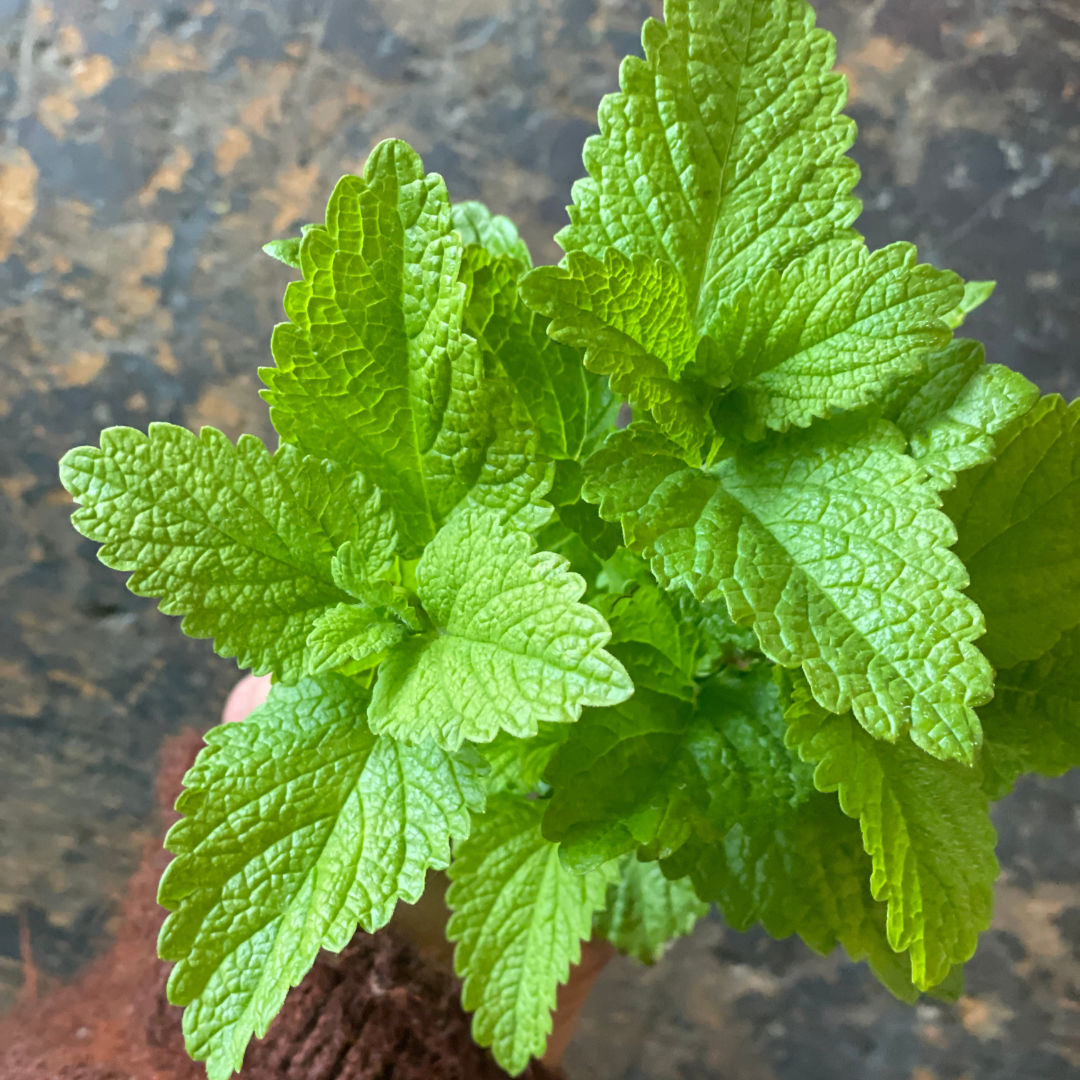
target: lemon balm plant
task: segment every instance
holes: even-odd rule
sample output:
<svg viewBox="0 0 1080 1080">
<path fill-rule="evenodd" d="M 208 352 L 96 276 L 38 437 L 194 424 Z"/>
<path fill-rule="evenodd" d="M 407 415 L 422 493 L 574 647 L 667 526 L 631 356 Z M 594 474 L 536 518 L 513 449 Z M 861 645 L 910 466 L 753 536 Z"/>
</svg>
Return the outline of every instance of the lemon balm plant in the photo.
<svg viewBox="0 0 1080 1080">
<path fill-rule="evenodd" d="M 449 932 L 475 1037 L 512 1073 L 543 1052 L 557 989 L 592 933 L 650 963 L 714 903 L 728 921 L 863 958 L 895 995 L 954 994 L 991 912 L 996 863 L 988 806 L 1028 770 L 1057 775 L 1080 761 L 1080 407 L 1049 397 L 953 332 L 991 287 L 920 263 L 908 243 L 870 252 L 853 226 L 859 211 L 843 76 L 833 73 L 834 43 L 802 0 L 667 0 L 664 21 L 644 25 L 644 59 L 628 58 L 585 151 L 558 267 L 535 268 L 512 224 L 473 202 L 451 207 L 444 185 L 403 142 L 380 143 L 359 175 L 339 181 L 322 222 L 266 249 L 298 270 L 262 376 L 280 448 L 164 425 L 104 430 L 99 447 L 71 450 L 60 466 L 80 529 L 129 583 L 241 666 L 275 678 L 268 701 L 242 723 L 213 729 L 185 784 L 159 899 L 171 911 L 159 941 L 192 1055 L 225 1080 L 323 948 L 340 951 L 357 929 L 379 930 L 400 901 L 416 902 L 430 868 L 449 868 Z"/>
</svg>

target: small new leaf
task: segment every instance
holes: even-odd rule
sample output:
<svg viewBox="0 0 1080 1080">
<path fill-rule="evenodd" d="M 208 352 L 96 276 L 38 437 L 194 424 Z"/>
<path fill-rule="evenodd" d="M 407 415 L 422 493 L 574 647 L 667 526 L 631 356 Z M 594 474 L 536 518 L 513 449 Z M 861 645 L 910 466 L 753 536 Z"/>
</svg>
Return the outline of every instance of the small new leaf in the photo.
<svg viewBox="0 0 1080 1080">
<path fill-rule="evenodd" d="M 447 867 L 451 840 L 462 841 L 470 832 L 470 812 L 483 810 L 484 784 L 475 767 L 433 746 L 411 748 L 372 734 L 364 721 L 367 694 L 349 679 L 331 675 L 290 686 L 274 685 L 267 702 L 242 722 L 211 729 L 206 745 L 187 777 L 177 808 L 185 816 L 168 833 L 165 846 L 177 855 L 162 878 L 158 902 L 172 911 L 160 934 L 161 958 L 177 962 L 167 983 L 170 1002 L 185 1006 L 183 1025 L 189 1055 L 206 1062 L 209 1080 L 224 1080 L 240 1069 L 249 1038 L 264 1035 L 290 988 L 303 978 L 321 948 L 341 951 L 359 926 L 371 932 L 388 922 L 398 898 L 414 904 L 423 891 L 426 869 Z"/>
<path fill-rule="evenodd" d="M 540 831 L 542 808 L 534 801 L 505 793 L 491 797 L 487 813 L 475 821 L 471 838 L 457 845 L 446 900 L 452 912 L 446 936 L 456 943 L 454 969 L 463 979 L 462 1003 L 474 1014 L 472 1029 L 476 1043 L 491 1047 L 497 1062 L 514 1075 L 545 1050 L 558 985 L 567 980 L 571 966 L 580 961 L 580 943 L 591 936 L 594 912 L 603 907 L 610 874 L 605 868 L 581 876 L 571 874 L 560 863 L 557 846 L 545 840 Z"/>
<path fill-rule="evenodd" d="M 585 581 L 565 569 L 565 560 L 549 552 L 534 553 L 534 542 L 527 534 L 509 530 L 492 514 L 471 510 L 456 515 L 427 548 L 416 569 L 417 593 L 437 631 L 405 640 L 393 648 L 380 669 L 369 714 L 372 730 L 410 741 L 433 739 L 448 749 L 457 749 L 463 741 L 490 742 L 501 729 L 520 737 L 535 736 L 539 722 L 573 722 L 584 706 L 614 705 L 629 696 L 634 688 L 622 665 L 603 649 L 610 633 L 597 611 L 577 602 L 585 589 Z"/>
</svg>

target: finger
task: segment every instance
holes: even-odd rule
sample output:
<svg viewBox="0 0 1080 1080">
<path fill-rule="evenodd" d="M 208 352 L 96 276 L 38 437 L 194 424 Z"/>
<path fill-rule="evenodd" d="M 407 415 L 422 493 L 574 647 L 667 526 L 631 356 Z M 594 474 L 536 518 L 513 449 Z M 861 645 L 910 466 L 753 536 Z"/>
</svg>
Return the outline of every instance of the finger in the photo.
<svg viewBox="0 0 1080 1080">
<path fill-rule="evenodd" d="M 271 676 L 254 676 L 249 674 L 243 678 L 234 686 L 227 699 L 222 714 L 222 723 L 229 723 L 241 721 L 255 709 L 266 701 L 271 685 Z"/>
</svg>

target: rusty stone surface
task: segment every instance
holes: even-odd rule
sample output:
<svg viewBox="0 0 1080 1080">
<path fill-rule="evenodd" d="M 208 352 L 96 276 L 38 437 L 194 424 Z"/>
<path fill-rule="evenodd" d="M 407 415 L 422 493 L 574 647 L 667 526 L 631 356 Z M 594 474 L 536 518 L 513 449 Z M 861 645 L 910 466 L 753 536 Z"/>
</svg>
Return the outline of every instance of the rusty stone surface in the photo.
<svg viewBox="0 0 1080 1080">
<path fill-rule="evenodd" d="M 633 0 L 0 0 L 0 725 L 0 1010 L 15 1003 L 29 951 L 42 984 L 69 977 L 108 945 L 124 887 L 153 824 L 152 780 L 162 739 L 186 726 L 211 724 L 237 671 L 125 588 L 68 525 L 70 505 L 56 478 L 57 458 L 110 424 L 159 420 L 271 436 L 257 376 L 291 271 L 260 254 L 259 244 L 317 217 L 337 176 L 359 167 L 378 138 L 407 137 L 459 198 L 478 197 L 518 221 L 539 262 L 559 258 L 554 241 L 600 96 L 614 87 L 619 56 L 637 50 L 639 22 L 659 5 Z M 1080 777 L 1025 782 L 996 809 L 1003 869 L 996 923 L 969 969 L 968 996 L 958 1005 L 899 1006 L 858 966 L 708 921 L 654 970 L 619 962 L 604 976 L 567 1063 L 572 1080 L 738 1077 L 742 1080 L 995 1080 L 1016 1077 L 1080 1080 Z M 919 243 L 922 256 L 972 278 L 997 278 L 998 294 L 968 324 L 992 356 L 1071 398 L 1080 390 L 1080 16 L 1077 0 L 823 0 L 819 19 L 839 37 L 839 64 L 850 76 L 866 211 L 860 223 L 873 246 L 901 238 Z"/>
</svg>

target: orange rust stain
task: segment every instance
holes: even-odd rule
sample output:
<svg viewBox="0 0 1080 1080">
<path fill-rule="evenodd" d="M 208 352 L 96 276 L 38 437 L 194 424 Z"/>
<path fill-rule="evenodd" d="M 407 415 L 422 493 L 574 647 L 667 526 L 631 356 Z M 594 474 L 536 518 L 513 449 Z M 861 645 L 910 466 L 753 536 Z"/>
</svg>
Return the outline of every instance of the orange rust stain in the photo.
<svg viewBox="0 0 1080 1080">
<path fill-rule="evenodd" d="M 215 170 L 219 176 L 229 176 L 238 162 L 253 150 L 251 140 L 246 131 L 237 125 L 226 128 L 214 151 L 215 161 Z"/>
<path fill-rule="evenodd" d="M 85 43 L 81 31 L 74 25 L 64 23 L 57 32 L 57 48 L 60 53 L 68 57 L 79 54 L 85 51 Z"/>
<path fill-rule="evenodd" d="M 46 129 L 57 139 L 64 139 L 67 125 L 77 116 L 78 109 L 68 93 L 59 92 L 44 96 L 39 102 L 36 110 L 38 118 Z"/>
<path fill-rule="evenodd" d="M 67 363 L 52 366 L 51 371 L 57 378 L 60 385 L 69 387 L 86 385 L 101 371 L 107 362 L 108 358 L 106 352 L 95 352 L 83 350 L 73 350 Z"/>
<path fill-rule="evenodd" d="M 138 200 L 141 206 L 148 206 L 162 189 L 176 193 L 181 189 L 183 178 L 193 163 L 192 156 L 184 145 L 180 143 L 152 176 L 145 187 L 139 194 Z"/>
<path fill-rule="evenodd" d="M 252 98 L 240 111 L 240 118 L 245 127 L 262 137 L 268 137 L 269 132 L 268 125 L 280 123 L 282 118 L 282 99 L 292 80 L 295 70 L 293 64 L 282 62 L 274 65 L 267 76 L 265 93 Z"/>
<path fill-rule="evenodd" d="M 71 67 L 71 77 L 80 95 L 84 97 L 91 97 L 100 92 L 113 78 L 114 68 L 110 58 L 100 53 L 77 59 Z"/>
<path fill-rule="evenodd" d="M 140 63 L 141 70 L 148 74 L 187 71 L 201 71 L 205 69 L 205 61 L 194 44 L 190 42 L 179 42 L 167 37 L 158 37 L 151 41 L 150 45 Z"/>
<path fill-rule="evenodd" d="M 53 268 L 57 273 L 66 274 L 70 272 L 73 265 L 70 258 L 62 254 L 58 253 L 53 256 L 52 263 Z"/>
<path fill-rule="evenodd" d="M 155 364 L 162 370 L 169 374 L 175 375 L 179 370 L 179 363 L 174 355 L 168 342 L 164 341 L 160 341 L 157 345 L 156 350 Z"/>
<path fill-rule="evenodd" d="M 94 331 L 99 337 L 111 339 L 118 337 L 120 332 L 117 326 L 105 316 L 99 316 L 93 320 L 92 327 Z"/>
<path fill-rule="evenodd" d="M 890 38 L 882 36 L 876 36 L 869 39 L 863 49 L 852 57 L 853 61 L 864 65 L 882 73 L 887 73 L 895 70 L 902 64 L 909 51 L 907 46 L 895 42 Z"/>
<path fill-rule="evenodd" d="M 0 164 L 0 261 L 6 260 L 14 241 L 28 225 L 36 209 L 36 189 L 39 171 L 29 154 L 24 148 L 18 147 L 8 161 Z"/>
<path fill-rule="evenodd" d="M 127 398 L 124 402 L 125 407 L 132 411 L 143 411 L 147 409 L 148 405 L 148 401 L 145 394 L 141 391 L 137 391 Z"/>
<path fill-rule="evenodd" d="M 307 213 L 319 176 L 319 166 L 315 161 L 306 166 L 294 165 L 280 174 L 276 187 L 272 189 L 264 189 L 261 193 L 267 200 L 277 207 L 278 211 L 271 226 L 271 233 L 276 234 Z"/>
</svg>

